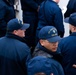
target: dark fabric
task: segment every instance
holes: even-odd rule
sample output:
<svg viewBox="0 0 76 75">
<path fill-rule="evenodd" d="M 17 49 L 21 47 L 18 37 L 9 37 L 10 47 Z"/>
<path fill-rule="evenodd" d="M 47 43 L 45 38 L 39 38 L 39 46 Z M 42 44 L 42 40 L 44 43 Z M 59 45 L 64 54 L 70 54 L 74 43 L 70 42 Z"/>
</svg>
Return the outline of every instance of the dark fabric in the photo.
<svg viewBox="0 0 76 75">
<path fill-rule="evenodd" d="M 59 44 L 59 47 L 61 51 L 63 57 L 62 58 L 62 65 L 64 69 L 65 75 L 76 75 L 76 68 L 73 68 L 73 64 L 76 64 L 76 32 L 73 33 L 72 32 L 70 36 L 63 39 L 61 41 Z"/>
<path fill-rule="evenodd" d="M 43 72 L 46 73 L 46 75 L 50 75 L 52 72 L 54 75 L 64 75 L 63 69 L 62 69 L 62 66 L 60 65 L 59 61 L 56 59 L 57 58 L 57 56 L 60 56 L 60 51 L 54 52 L 54 53 L 41 46 L 40 43 L 38 43 L 33 54 L 33 58 L 29 61 L 29 63 L 28 63 L 28 75 L 34 75 L 35 73 L 37 73 L 37 72 Z M 45 67 L 47 67 L 46 71 L 45 71 Z M 44 62 L 43 64 L 42 62 Z M 59 57 L 58 57 L 59 60 Z M 56 56 L 56 55 L 58 55 Z M 47 60 L 45 61 L 45 60 Z M 43 67 L 43 66 L 45 66 Z M 39 68 L 41 68 L 39 69 Z M 46 62 L 47 61 L 47 62 Z M 58 62 L 57 61 L 58 61 Z M 38 63 L 37 63 L 38 62 Z M 49 64 L 50 63 L 50 64 Z M 46 65 L 47 65 L 47 66 Z M 51 65 L 51 66 L 50 66 Z M 59 66 L 58 66 L 59 65 Z M 32 69 L 33 68 L 33 69 Z M 38 70 L 37 69 L 38 69 Z"/>
<path fill-rule="evenodd" d="M 31 58 L 30 54 L 30 50 L 28 46 L 24 43 L 21 41 L 25 41 L 23 39 L 13 34 L 9 33 L 6 33 L 8 34 L 4 37 L 0 38 L 0 75 L 27 75 L 27 71 L 26 67 L 27 63 L 30 59 Z"/>
<path fill-rule="evenodd" d="M 65 18 L 71 16 L 69 15 L 76 12 L 76 0 L 69 0 L 68 4 L 67 5 L 67 10 L 64 15 Z"/>
<path fill-rule="evenodd" d="M 35 46 L 35 40 L 36 30 L 38 22 L 38 14 L 37 10 L 40 3 L 41 5 L 42 0 L 21 0 L 21 2 L 23 13 L 23 22 L 25 23 L 29 23 L 30 25 L 30 26 L 27 30 L 25 34 L 26 34 L 25 40 L 26 38 L 26 44 L 27 42 L 28 46 L 34 48 Z M 33 50 L 33 49 L 32 48 L 32 50 Z"/>
<path fill-rule="evenodd" d="M 14 18 L 15 18 L 15 13 L 13 5 L 8 2 L 5 0 L 0 0 L 0 31 L 4 31 L 2 32 L 6 31 L 6 29 L 8 21 Z M 5 33 L 1 33 L 0 36 L 2 36 L 2 34 L 5 35 Z"/>
<path fill-rule="evenodd" d="M 22 9 L 23 11 L 32 12 L 36 12 L 38 7 L 38 4 L 33 0 L 21 0 Z"/>
<path fill-rule="evenodd" d="M 57 28 L 58 32 L 58 33 L 62 38 L 64 34 L 64 27 L 63 22 L 63 18 L 61 10 L 57 4 L 57 3 L 51 0 L 47 0 L 45 1 L 41 4 L 39 12 L 39 17 L 38 15 L 39 19 L 37 30 L 37 34 L 36 32 L 37 35 L 36 35 L 38 38 L 38 34 L 41 28 L 47 25 L 54 26 Z"/>
<path fill-rule="evenodd" d="M 54 75 L 64 75 L 64 73 L 61 65 L 56 61 L 50 58 L 44 57 L 46 56 L 37 56 L 30 60 L 29 64 L 28 62 L 28 75 L 35 75 L 37 73 L 42 72 L 46 74 L 47 75 L 51 75 L 52 72 Z"/>
<path fill-rule="evenodd" d="M 26 39 L 26 43 L 27 43 L 29 47 L 34 46 L 35 46 L 35 37 L 37 25 L 38 22 L 36 21 L 38 21 L 37 14 L 29 12 L 30 13 L 26 12 L 22 12 L 25 14 L 23 14 L 23 18 L 25 23 L 29 23 L 30 25 L 30 26 L 27 30 L 25 34 L 26 34 L 25 39 Z"/>
</svg>

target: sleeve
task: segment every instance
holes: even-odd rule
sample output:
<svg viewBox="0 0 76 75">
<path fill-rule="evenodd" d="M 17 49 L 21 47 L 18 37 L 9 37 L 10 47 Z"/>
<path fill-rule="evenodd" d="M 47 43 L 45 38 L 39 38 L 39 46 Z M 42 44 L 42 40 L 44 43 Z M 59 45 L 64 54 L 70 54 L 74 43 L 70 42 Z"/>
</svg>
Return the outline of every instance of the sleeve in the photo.
<svg viewBox="0 0 76 75">
<path fill-rule="evenodd" d="M 57 8 L 55 11 L 54 21 L 55 25 L 55 27 L 56 27 L 58 31 L 58 35 L 61 37 L 65 36 L 64 35 L 64 27 L 63 20 L 63 16 L 60 8 Z"/>
</svg>

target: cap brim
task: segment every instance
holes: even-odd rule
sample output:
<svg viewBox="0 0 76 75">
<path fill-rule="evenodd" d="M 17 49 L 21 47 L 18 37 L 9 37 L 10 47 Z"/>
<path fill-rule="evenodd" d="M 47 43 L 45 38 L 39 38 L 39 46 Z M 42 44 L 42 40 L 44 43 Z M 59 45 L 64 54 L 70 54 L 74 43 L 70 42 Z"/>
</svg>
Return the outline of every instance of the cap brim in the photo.
<svg viewBox="0 0 76 75">
<path fill-rule="evenodd" d="M 61 40 L 60 36 L 57 36 L 47 39 L 49 42 L 56 42 Z"/>
<path fill-rule="evenodd" d="M 65 24 L 66 23 L 69 23 L 69 17 L 68 17 L 64 19 Z"/>
<path fill-rule="evenodd" d="M 30 26 L 30 24 L 22 24 L 24 25 L 20 28 L 23 30 L 25 30 L 29 28 Z"/>
</svg>

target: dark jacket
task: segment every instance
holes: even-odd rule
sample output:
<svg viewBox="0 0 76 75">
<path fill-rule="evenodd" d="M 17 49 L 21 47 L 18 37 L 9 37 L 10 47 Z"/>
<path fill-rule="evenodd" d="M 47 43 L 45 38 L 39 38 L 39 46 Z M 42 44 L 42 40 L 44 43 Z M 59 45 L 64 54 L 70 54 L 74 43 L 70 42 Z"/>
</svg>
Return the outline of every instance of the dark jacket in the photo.
<svg viewBox="0 0 76 75">
<path fill-rule="evenodd" d="M 62 38 L 64 34 L 64 27 L 63 22 L 63 18 L 61 10 L 57 4 L 57 3 L 51 0 L 47 0 L 43 2 L 40 7 L 39 14 L 39 20 L 37 30 L 39 30 L 43 27 L 47 25 L 54 26 L 57 28 L 58 32 L 58 33 Z M 38 33 L 37 32 L 37 34 L 38 34 Z"/>
<path fill-rule="evenodd" d="M 73 68 L 73 64 L 76 64 L 76 31 L 74 34 L 73 32 L 70 36 L 63 39 L 61 41 L 59 44 L 59 47 L 61 51 L 63 57 L 62 60 L 62 65 L 64 69 L 65 73 L 65 75 L 76 75 L 76 68 Z"/>
<path fill-rule="evenodd" d="M 43 0 L 21 0 L 21 4 L 23 12 L 23 22 L 25 23 L 29 23 L 30 25 L 29 29 L 27 29 L 26 34 L 26 38 L 25 36 L 26 42 L 28 45 L 28 46 L 33 48 L 35 45 L 35 38 L 36 30 L 38 22 L 38 14 L 37 10 L 39 5 L 40 5 Z M 28 33 L 29 33 L 29 34 L 28 35 Z"/>
<path fill-rule="evenodd" d="M 67 5 L 67 10 L 64 15 L 65 18 L 71 16 L 69 15 L 76 12 L 76 0 L 69 0 L 68 4 Z"/>
<path fill-rule="evenodd" d="M 5 30 L 6 32 L 6 28 L 8 21 L 14 18 L 15 18 L 15 13 L 13 5 L 5 0 L 0 0 L 0 31 Z"/>
<path fill-rule="evenodd" d="M 0 75 L 27 75 L 27 72 L 26 65 L 30 58 L 30 50 L 28 46 L 24 43 L 23 42 L 22 43 L 23 39 L 15 35 L 9 33 L 9 35 L 8 33 L 5 37 L 1 38 L 0 39 Z"/>
<path fill-rule="evenodd" d="M 38 4 L 33 0 L 21 0 L 21 2 L 23 13 L 24 11 L 27 12 L 36 12 L 38 8 Z"/>
<path fill-rule="evenodd" d="M 54 66 L 52 65 L 52 69 L 53 71 L 52 71 L 54 73 L 54 75 L 64 75 L 64 72 L 63 72 L 62 66 L 60 65 L 60 63 L 58 62 L 57 57 L 58 55 L 60 56 L 60 51 L 57 52 L 54 52 L 54 53 L 41 46 L 38 42 L 38 45 L 36 46 L 33 56 L 35 57 L 33 59 L 38 56 L 41 56 L 41 57 L 46 57 L 47 60 L 50 60 L 50 64 L 54 64 Z M 29 71 L 29 75 L 31 75 Z M 60 58 L 59 56 L 58 58 Z M 31 62 L 31 61 L 29 63 Z M 46 64 L 48 64 L 46 63 Z M 56 66 L 54 67 L 54 66 Z M 31 73 L 33 73 L 31 72 Z M 35 60 L 36 61 L 36 60 Z M 54 68 L 54 69 L 53 68 Z M 33 74 L 32 75 L 33 75 Z"/>
<path fill-rule="evenodd" d="M 33 57 L 37 56 L 41 55 L 39 56 L 44 56 L 52 58 L 58 61 L 59 62 L 61 62 L 62 57 L 61 53 L 59 49 L 55 52 L 52 52 L 48 50 L 42 46 L 41 46 L 39 42 L 35 48 L 33 55 Z"/>
</svg>

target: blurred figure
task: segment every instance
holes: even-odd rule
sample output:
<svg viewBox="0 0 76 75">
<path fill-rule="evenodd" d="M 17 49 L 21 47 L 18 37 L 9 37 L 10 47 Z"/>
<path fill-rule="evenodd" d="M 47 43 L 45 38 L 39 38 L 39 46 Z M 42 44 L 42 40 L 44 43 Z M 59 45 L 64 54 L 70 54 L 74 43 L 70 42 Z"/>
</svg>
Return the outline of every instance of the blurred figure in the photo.
<svg viewBox="0 0 76 75">
<path fill-rule="evenodd" d="M 39 56 L 35 57 L 29 61 L 27 71 L 28 71 L 28 75 L 64 75 L 63 69 L 62 68 L 60 64 L 52 59 L 42 56 Z"/>
<path fill-rule="evenodd" d="M 8 22 L 7 27 L 7 31 L 5 36 L 1 38 L 0 39 L 0 75 L 27 75 L 27 70 L 26 66 L 31 57 L 30 54 L 30 50 L 28 46 L 24 43 L 22 42 L 24 41 L 23 37 L 25 37 L 25 33 L 26 29 L 30 26 L 26 24 L 21 23 L 23 22 L 22 21 L 15 18 L 16 19 L 12 19 Z"/>
<path fill-rule="evenodd" d="M 67 5 L 67 9 L 64 15 L 64 18 L 71 16 L 69 15 L 76 12 L 76 0 L 69 0 L 68 4 Z"/>
<path fill-rule="evenodd" d="M 38 13 L 40 5 L 43 0 L 21 0 L 21 2 L 23 13 L 23 22 L 26 23 L 30 24 L 30 27 L 27 29 L 26 34 L 26 38 L 25 36 L 26 42 L 31 49 L 33 50 L 35 46 L 35 35 L 36 37 L 35 33 L 36 35 L 36 30 L 38 23 Z M 32 52 L 33 52 L 33 51 L 32 50 Z"/>
<path fill-rule="evenodd" d="M 57 28 L 56 29 L 58 30 L 58 35 L 61 37 L 65 36 L 64 35 L 64 31 L 63 18 L 61 10 L 58 5 L 58 4 L 60 0 L 46 0 L 41 4 L 39 12 L 39 20 L 37 29 L 36 34 L 37 40 L 38 42 L 38 34 L 41 28 L 47 25 L 53 26 Z"/>
<path fill-rule="evenodd" d="M 69 25 L 69 26 L 72 33 L 71 32 L 70 36 L 67 37 L 62 39 L 59 44 L 59 47 L 61 51 L 62 55 L 62 64 L 65 74 L 66 75 L 76 75 L 76 13 L 74 13 L 70 15 L 70 17 L 65 19 L 65 22 L 70 24 Z"/>
<path fill-rule="evenodd" d="M 6 29 L 8 21 L 14 18 L 15 18 L 15 13 L 13 3 L 11 0 L 0 0 L 0 37 L 3 37 L 6 33 Z"/>
<path fill-rule="evenodd" d="M 39 5 L 35 2 L 37 1 L 31 0 L 21 0 L 21 4 L 23 13 L 23 22 L 26 23 L 30 24 L 30 26 L 27 30 L 26 33 L 26 37 L 25 38 L 26 42 L 31 49 L 34 48 L 35 44 L 35 37 L 36 29 L 38 21 L 38 15 Z"/>
<path fill-rule="evenodd" d="M 42 28 L 39 33 L 39 43 L 37 45 L 33 54 L 33 58 L 29 61 L 28 66 L 28 70 L 27 68 L 28 72 L 28 75 L 33 75 L 37 73 L 41 73 L 40 72 L 47 74 L 45 75 L 51 75 L 53 73 L 55 75 L 64 75 L 63 69 L 62 68 L 59 62 L 58 63 L 58 58 L 59 60 L 61 56 L 60 53 L 61 55 L 60 51 L 57 50 L 58 46 L 58 43 L 60 40 L 61 39 L 58 35 L 56 28 L 52 26 L 46 26 Z"/>
</svg>

